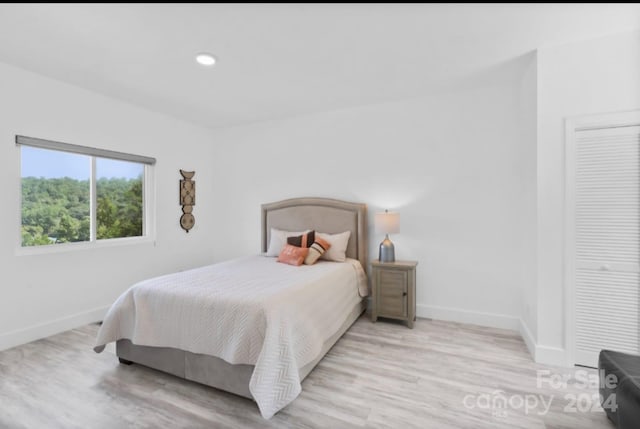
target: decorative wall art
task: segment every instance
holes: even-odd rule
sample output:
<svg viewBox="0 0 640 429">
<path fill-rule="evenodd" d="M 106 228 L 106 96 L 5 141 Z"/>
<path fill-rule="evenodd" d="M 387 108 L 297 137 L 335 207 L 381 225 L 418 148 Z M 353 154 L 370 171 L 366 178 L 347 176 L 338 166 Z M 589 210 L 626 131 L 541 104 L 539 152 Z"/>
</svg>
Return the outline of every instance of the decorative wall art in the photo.
<svg viewBox="0 0 640 429">
<path fill-rule="evenodd" d="M 179 194 L 180 198 L 179 203 L 182 207 L 183 214 L 180 218 L 180 226 L 188 233 L 195 223 L 195 219 L 193 215 L 193 207 L 195 204 L 195 183 L 192 179 L 195 174 L 195 171 L 188 172 L 190 171 L 179 170 L 184 180 L 180 180 L 180 190 Z"/>
</svg>

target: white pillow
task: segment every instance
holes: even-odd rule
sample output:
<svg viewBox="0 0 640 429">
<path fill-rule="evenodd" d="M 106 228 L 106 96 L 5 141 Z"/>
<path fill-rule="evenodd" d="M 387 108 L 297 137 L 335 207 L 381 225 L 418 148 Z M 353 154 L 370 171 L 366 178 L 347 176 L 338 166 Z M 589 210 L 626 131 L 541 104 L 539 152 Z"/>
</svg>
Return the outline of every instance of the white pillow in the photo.
<svg viewBox="0 0 640 429">
<path fill-rule="evenodd" d="M 351 230 L 336 234 L 329 234 L 316 232 L 316 236 L 325 240 L 330 244 L 329 248 L 321 257 L 321 259 L 339 262 L 344 262 L 346 259 L 346 251 L 351 232 Z"/>
<path fill-rule="evenodd" d="M 282 230 L 271 228 L 270 233 L 270 239 L 268 248 L 266 256 L 277 257 L 281 252 L 287 243 L 287 238 L 293 236 L 298 236 L 306 233 L 311 230 L 300 231 L 302 232 L 294 232 Z"/>
</svg>

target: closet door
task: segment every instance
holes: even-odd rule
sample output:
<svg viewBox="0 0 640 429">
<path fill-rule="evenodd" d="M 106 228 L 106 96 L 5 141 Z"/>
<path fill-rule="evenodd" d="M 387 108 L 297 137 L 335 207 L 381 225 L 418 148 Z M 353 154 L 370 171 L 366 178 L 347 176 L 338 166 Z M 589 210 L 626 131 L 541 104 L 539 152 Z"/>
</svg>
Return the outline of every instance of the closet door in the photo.
<svg viewBox="0 0 640 429">
<path fill-rule="evenodd" d="M 609 349 L 625 352 L 640 353 L 640 326 L 639 322 L 640 296 L 640 126 L 621 126 L 623 127 L 577 130 L 575 136 L 575 189 L 574 202 L 575 216 L 574 295 L 575 337 L 575 364 L 596 367 L 600 349 Z"/>
</svg>

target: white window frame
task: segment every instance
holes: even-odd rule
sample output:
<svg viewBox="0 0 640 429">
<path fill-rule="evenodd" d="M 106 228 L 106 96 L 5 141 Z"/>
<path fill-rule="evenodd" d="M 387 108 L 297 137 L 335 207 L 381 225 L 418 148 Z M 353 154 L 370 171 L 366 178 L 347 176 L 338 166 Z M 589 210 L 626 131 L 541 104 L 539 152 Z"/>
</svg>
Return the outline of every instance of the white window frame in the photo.
<svg viewBox="0 0 640 429">
<path fill-rule="evenodd" d="M 34 246 L 22 246 L 21 228 L 22 224 L 22 199 L 21 180 L 18 181 L 20 188 L 19 195 L 16 255 L 28 255 L 64 252 L 125 245 L 133 245 L 150 244 L 155 246 L 155 237 L 156 233 L 155 222 L 155 183 L 154 172 L 155 158 L 112 151 L 16 135 L 16 146 L 18 154 L 18 165 L 21 165 L 21 146 L 25 146 L 89 156 L 91 161 L 90 170 L 90 206 L 91 228 L 89 241 L 76 242 Z M 97 239 L 97 221 L 96 158 L 105 158 L 140 163 L 144 166 L 142 195 L 143 203 L 143 230 L 141 236 Z"/>
</svg>

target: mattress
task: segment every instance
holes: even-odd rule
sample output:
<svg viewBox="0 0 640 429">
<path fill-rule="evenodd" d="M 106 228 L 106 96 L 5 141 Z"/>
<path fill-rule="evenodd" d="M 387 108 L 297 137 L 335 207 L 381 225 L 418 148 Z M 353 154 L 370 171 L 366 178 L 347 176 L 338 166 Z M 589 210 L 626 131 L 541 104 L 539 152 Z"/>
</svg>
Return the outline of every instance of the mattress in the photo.
<svg viewBox="0 0 640 429">
<path fill-rule="evenodd" d="M 135 345 L 173 348 L 217 357 L 231 364 L 254 365 L 249 385 L 250 393 L 256 401 L 263 417 L 268 418 L 292 401 L 300 392 L 300 370 L 319 356 L 323 346 L 344 324 L 352 310 L 367 292 L 366 277 L 359 261 L 349 259 L 343 263 L 321 261 L 312 266 L 293 267 L 263 256 L 251 256 L 143 281 L 133 286 L 119 297 L 109 311 L 98 334 L 95 350 L 99 353 L 107 343 L 127 338 Z"/>
</svg>

